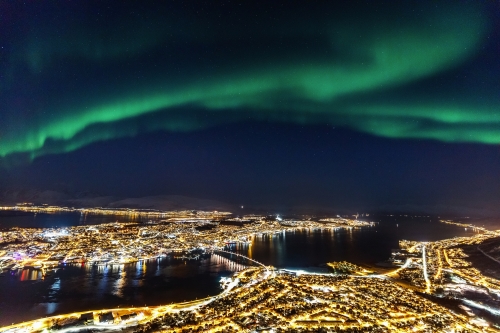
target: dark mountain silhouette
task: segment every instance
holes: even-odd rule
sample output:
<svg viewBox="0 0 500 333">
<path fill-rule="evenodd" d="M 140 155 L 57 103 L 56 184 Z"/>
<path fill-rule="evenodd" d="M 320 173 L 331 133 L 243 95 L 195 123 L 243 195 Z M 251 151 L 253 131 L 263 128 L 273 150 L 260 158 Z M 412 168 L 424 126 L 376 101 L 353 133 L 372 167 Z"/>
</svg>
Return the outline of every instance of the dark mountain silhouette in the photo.
<svg viewBox="0 0 500 333">
<path fill-rule="evenodd" d="M 189 209 L 190 210 L 219 210 L 230 211 L 234 209 L 232 205 L 218 201 L 177 195 L 163 195 L 133 198 L 122 198 L 111 196 L 103 196 L 96 193 L 86 192 L 76 192 L 30 189 L 9 189 L 0 193 L 0 204 L 9 205 L 14 205 L 18 203 L 28 202 L 38 205 L 43 204 L 74 207 L 78 208 L 83 207 L 133 208 L 142 209 L 175 210 Z"/>
</svg>

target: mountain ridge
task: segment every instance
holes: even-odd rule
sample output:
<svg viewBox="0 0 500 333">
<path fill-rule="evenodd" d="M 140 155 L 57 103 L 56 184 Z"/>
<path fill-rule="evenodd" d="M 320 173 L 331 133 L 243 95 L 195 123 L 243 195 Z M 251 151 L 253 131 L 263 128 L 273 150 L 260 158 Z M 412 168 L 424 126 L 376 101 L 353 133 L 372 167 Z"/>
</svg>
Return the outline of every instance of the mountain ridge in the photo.
<svg viewBox="0 0 500 333">
<path fill-rule="evenodd" d="M 181 210 L 185 209 L 192 210 L 234 210 L 233 205 L 215 200 L 177 195 L 162 195 L 139 197 L 126 198 L 113 196 L 106 196 L 95 193 L 85 192 L 76 192 L 32 189 L 11 189 L 0 192 L 0 203 L 4 205 L 12 205 L 27 202 L 39 205 L 42 204 L 83 208 L 93 207 L 116 208 L 154 209 L 161 210 Z"/>
</svg>

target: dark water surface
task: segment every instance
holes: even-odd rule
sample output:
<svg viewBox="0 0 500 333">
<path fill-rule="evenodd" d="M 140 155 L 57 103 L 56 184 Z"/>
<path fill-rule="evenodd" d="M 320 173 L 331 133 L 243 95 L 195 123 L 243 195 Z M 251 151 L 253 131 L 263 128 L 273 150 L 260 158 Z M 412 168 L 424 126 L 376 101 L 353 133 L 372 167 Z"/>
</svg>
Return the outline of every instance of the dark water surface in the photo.
<svg viewBox="0 0 500 333">
<path fill-rule="evenodd" d="M 116 222 L 138 222 L 150 220 L 148 218 L 135 215 L 105 215 L 83 214 L 77 212 L 67 213 L 69 212 L 48 214 L 46 213 L 31 213 L 19 211 L 0 211 L 0 228 L 22 227 L 29 228 L 41 228 L 64 227 L 83 225 L 91 225 Z"/>
<path fill-rule="evenodd" d="M 60 313 L 127 306 L 158 305 L 204 297 L 217 294 L 221 291 L 219 283 L 220 278 L 242 268 L 240 264 L 218 255 L 211 255 L 199 260 L 184 260 L 170 256 L 155 260 L 119 266 L 65 266 L 42 279 L 39 271 L 26 269 L 15 273 L 8 272 L 0 277 L 0 326 Z M 473 234 L 472 230 L 443 224 L 427 218 L 387 217 L 372 217 L 372 221 L 380 221 L 376 226 L 357 229 L 332 231 L 310 230 L 291 232 L 268 236 L 256 236 L 251 245 L 237 246 L 233 250 L 268 265 L 284 268 L 310 268 L 327 262 L 344 260 L 360 264 L 373 264 L 388 258 L 392 249 L 397 248 L 399 239 L 429 241 Z M 104 216 L 72 214 L 7 214 L 0 214 L 0 226 L 46 227 L 96 224 L 119 221 L 133 221 L 131 217 Z"/>
<path fill-rule="evenodd" d="M 361 264 L 373 264 L 388 259 L 392 249 L 399 249 L 399 240 L 433 241 L 460 236 L 466 236 L 475 234 L 472 230 L 441 223 L 437 219 L 421 218 L 393 217 L 382 217 L 371 220 L 380 222 L 374 226 L 354 229 L 344 229 L 333 232 L 317 230 L 291 232 L 275 235 L 256 237 L 253 246 L 248 249 L 248 256 L 258 261 L 278 267 L 302 267 L 314 266 L 331 261 L 348 261 Z"/>
</svg>

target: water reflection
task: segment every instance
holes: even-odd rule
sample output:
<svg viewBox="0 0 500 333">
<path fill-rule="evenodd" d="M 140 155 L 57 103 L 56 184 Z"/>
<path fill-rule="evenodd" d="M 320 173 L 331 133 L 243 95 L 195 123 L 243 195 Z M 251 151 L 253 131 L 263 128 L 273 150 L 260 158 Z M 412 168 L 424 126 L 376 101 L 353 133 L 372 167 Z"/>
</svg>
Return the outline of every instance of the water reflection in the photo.
<svg viewBox="0 0 500 333">
<path fill-rule="evenodd" d="M 21 281 L 34 281 L 43 279 L 43 275 L 41 270 L 39 270 L 31 268 L 27 268 L 23 269 L 20 269 L 16 271 L 12 271 L 10 275 L 15 276 Z"/>
<path fill-rule="evenodd" d="M 100 272 L 99 280 L 97 288 L 97 296 L 100 298 L 104 297 L 103 296 L 106 291 L 108 283 L 108 275 L 111 269 L 113 268 L 110 266 L 97 266 L 98 270 L 98 272 Z"/>
<path fill-rule="evenodd" d="M 54 303 L 51 302 L 47 303 L 42 303 L 38 304 L 31 310 L 35 313 L 39 313 L 40 314 L 39 316 L 41 317 L 51 315 L 55 313 L 58 309 L 58 303 Z"/>
<path fill-rule="evenodd" d="M 123 266 L 119 266 L 118 269 L 119 278 L 116 280 L 113 286 L 112 294 L 118 296 L 118 297 L 122 297 L 124 296 L 123 291 L 123 289 L 126 284 L 126 279 L 127 273 Z"/>
<path fill-rule="evenodd" d="M 54 283 L 50 286 L 50 289 L 54 290 L 52 291 L 56 291 L 60 290 L 61 283 L 59 278 L 56 278 Z"/>
</svg>

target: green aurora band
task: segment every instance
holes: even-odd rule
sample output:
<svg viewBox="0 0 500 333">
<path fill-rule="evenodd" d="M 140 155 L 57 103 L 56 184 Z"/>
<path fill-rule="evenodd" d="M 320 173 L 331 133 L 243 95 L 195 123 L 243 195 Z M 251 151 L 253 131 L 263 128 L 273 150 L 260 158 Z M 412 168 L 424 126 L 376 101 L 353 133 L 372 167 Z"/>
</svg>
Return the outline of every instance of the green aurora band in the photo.
<svg viewBox="0 0 500 333">
<path fill-rule="evenodd" d="M 401 28 L 392 30 L 388 24 L 376 25 L 359 37 L 359 31 L 345 22 L 333 23 L 309 33 L 312 38 L 328 35 L 324 54 L 307 57 L 299 52 L 284 59 L 269 57 L 262 52 L 256 54 L 254 61 L 234 60 L 213 70 L 205 70 L 200 64 L 192 64 L 197 71 L 177 80 L 162 72 L 149 71 L 148 78 L 139 88 L 132 80 L 117 84 L 117 89 L 111 92 L 96 93 L 95 99 L 83 93 L 71 100 L 63 100 L 64 91 L 38 106 L 35 121 L 11 117 L 0 124 L 0 157 L 23 154 L 32 159 L 50 153 L 69 152 L 94 142 L 135 135 L 156 130 L 190 131 L 226 122 L 235 122 L 249 119 L 307 123 L 326 122 L 333 125 L 344 126 L 375 135 L 393 138 L 418 138 L 454 142 L 500 143 L 500 116 L 497 111 L 500 107 L 497 103 L 478 105 L 459 100 L 460 96 L 434 101 L 427 97 L 415 98 L 409 102 L 391 102 L 391 90 L 398 88 L 454 68 L 473 56 L 480 47 L 487 27 L 478 15 L 470 15 L 470 8 L 450 12 L 446 17 L 428 16 L 426 23 L 410 22 Z M 51 59 L 64 59 L 73 57 L 59 47 L 54 50 L 49 42 L 48 54 L 40 54 L 44 48 L 21 47 L 15 56 L 28 64 L 32 70 L 44 72 L 45 68 L 52 68 Z M 87 50 L 80 55 L 88 66 L 99 66 L 117 56 L 122 48 L 112 44 L 104 59 L 96 60 L 96 54 Z M 158 42 L 154 37 L 131 46 L 134 58 L 141 48 L 146 48 Z M 340 57 L 330 48 L 340 49 L 345 56 Z M 11 114 L 16 114 L 15 106 L 6 104 Z M 210 113 L 208 118 L 198 117 L 199 112 Z M 369 97 L 379 93 L 387 99 Z M 98 54 L 106 54 L 105 49 Z M 182 68 L 189 68 L 189 63 Z"/>
</svg>

